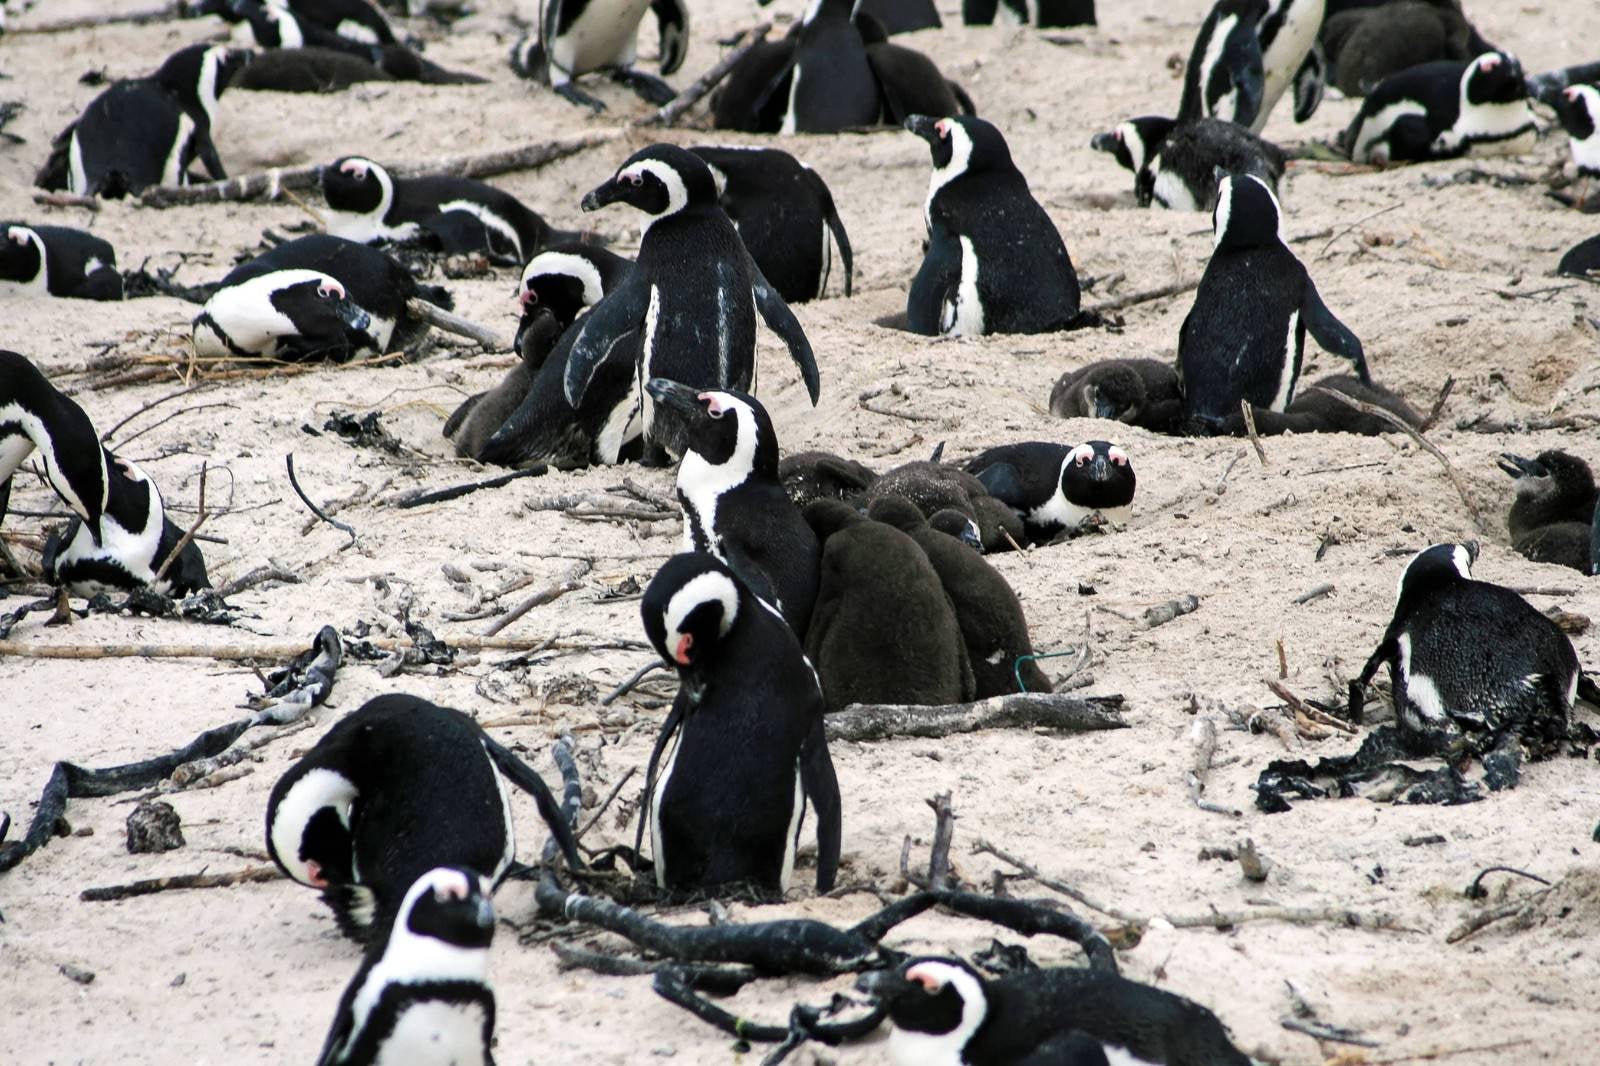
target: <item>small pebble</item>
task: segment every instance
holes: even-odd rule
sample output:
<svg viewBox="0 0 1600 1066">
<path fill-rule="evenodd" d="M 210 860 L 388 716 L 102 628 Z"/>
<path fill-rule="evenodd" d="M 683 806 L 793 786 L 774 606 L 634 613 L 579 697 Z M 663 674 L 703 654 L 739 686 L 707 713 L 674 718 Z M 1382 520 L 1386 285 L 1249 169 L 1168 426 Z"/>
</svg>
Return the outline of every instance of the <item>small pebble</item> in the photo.
<svg viewBox="0 0 1600 1066">
<path fill-rule="evenodd" d="M 179 815 L 170 804 L 158 801 L 146 801 L 138 805 L 129 815 L 127 821 L 127 848 L 130 853 L 157 853 L 169 851 L 184 846 L 185 842 L 181 829 Z"/>
<path fill-rule="evenodd" d="M 59 968 L 60 972 L 69 979 L 81 985 L 89 985 L 95 980 L 96 976 L 94 972 L 66 963 L 62 963 Z"/>
</svg>

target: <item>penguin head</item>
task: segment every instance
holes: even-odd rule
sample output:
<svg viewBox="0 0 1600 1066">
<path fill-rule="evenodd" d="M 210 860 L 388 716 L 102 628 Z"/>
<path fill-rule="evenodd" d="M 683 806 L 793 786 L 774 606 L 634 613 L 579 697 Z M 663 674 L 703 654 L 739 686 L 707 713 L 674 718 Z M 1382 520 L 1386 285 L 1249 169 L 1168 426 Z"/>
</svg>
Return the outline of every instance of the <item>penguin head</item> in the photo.
<svg viewBox="0 0 1600 1066">
<path fill-rule="evenodd" d="M 838 499 L 825 498 L 815 500 L 804 507 L 801 513 L 821 544 L 833 535 L 855 525 L 869 521 L 867 517 L 850 504 Z"/>
<path fill-rule="evenodd" d="M 267 848 L 273 860 L 291 879 L 308 886 L 321 889 L 354 882 L 354 838 L 350 827 L 359 793 L 354 783 L 340 771 L 313 763 L 314 754 L 292 768 L 273 788 L 267 808 Z"/>
<path fill-rule="evenodd" d="M 1095 135 L 1091 141 L 1091 148 L 1113 155 L 1122 166 L 1137 175 L 1144 169 L 1176 124 L 1175 120 L 1160 116 L 1141 116 L 1120 123 L 1114 130 Z"/>
<path fill-rule="evenodd" d="M 743 600 L 743 585 L 723 562 L 708 553 L 682 553 L 667 560 L 647 587 L 641 601 L 641 612 L 646 634 L 662 659 L 682 672 L 705 664 L 737 621 Z"/>
<path fill-rule="evenodd" d="M 1121 505 L 1131 500 L 1136 481 L 1129 457 L 1123 449 L 1106 441 L 1089 441 L 1074 447 L 1064 460 L 1060 475 L 1060 489 L 1066 499 L 1081 506 L 1096 507 Z"/>
<path fill-rule="evenodd" d="M 956 508 L 946 507 L 937 511 L 927 519 L 927 524 L 933 529 L 953 537 L 965 544 L 979 554 L 986 554 L 980 528 L 975 520 Z"/>
<path fill-rule="evenodd" d="M 649 146 L 630 156 L 610 179 L 584 196 L 580 204 L 584 211 L 594 211 L 613 203 L 626 203 L 657 219 L 680 212 L 689 206 L 715 204 L 718 199 L 716 183 L 707 164 L 692 152 L 680 146 L 662 143 Z"/>
<path fill-rule="evenodd" d="M 1518 496 L 1543 497 L 1558 494 L 1576 499 L 1589 499 L 1595 494 L 1595 483 L 1591 470 L 1582 459 L 1559 450 L 1546 450 L 1531 460 L 1509 453 L 1503 453 L 1498 467 L 1515 480 L 1515 490 Z"/>
<path fill-rule="evenodd" d="M 46 260 L 44 242 L 36 231 L 25 225 L 17 223 L 0 224 L 0 282 L 9 282 L 21 285 L 43 284 L 46 280 L 45 269 Z"/>
<path fill-rule="evenodd" d="M 1408 563 L 1400 579 L 1397 592 L 1397 615 L 1404 613 L 1409 603 L 1456 582 L 1472 580 L 1471 568 L 1479 553 L 1477 542 L 1436 544 L 1421 551 Z"/>
<path fill-rule="evenodd" d="M 523 269 L 516 295 L 522 322 L 518 334 L 535 320 L 549 318 L 553 320 L 558 335 L 575 321 L 580 314 L 599 302 L 604 295 L 604 281 L 598 265 L 585 252 L 585 247 L 574 243 L 560 245 L 546 250 L 533 257 Z"/>
<path fill-rule="evenodd" d="M 1600 89 L 1590 83 L 1568 86 L 1556 99 L 1556 111 L 1564 129 L 1574 141 L 1584 141 L 1593 136 L 1600 125 Z"/>
<path fill-rule="evenodd" d="M 658 376 L 646 382 L 646 391 L 655 404 L 653 432 L 668 450 L 684 457 L 678 473 L 679 488 L 690 488 L 703 481 L 714 483 L 719 492 L 737 486 L 752 477 L 775 483 L 778 479 L 778 445 L 770 417 L 754 396 L 731 390 L 699 390 Z"/>
<path fill-rule="evenodd" d="M 904 128 L 926 141 L 930 148 L 935 175 L 942 183 L 961 175 L 989 169 L 1014 170 L 1007 144 L 999 130 L 989 122 L 972 116 L 956 116 L 936 119 L 925 115 L 911 115 L 904 121 Z"/>
<path fill-rule="evenodd" d="M 986 984 L 980 975 L 964 962 L 950 958 L 925 957 L 912 959 L 897 969 L 867 973 L 857 980 L 857 988 L 875 997 L 886 1008 L 894 1029 L 890 1039 L 890 1058 L 897 1063 L 926 1062 L 965 1062 L 962 1052 L 987 1017 L 989 1008 Z"/>
<path fill-rule="evenodd" d="M 1065 417 L 1090 417 L 1132 423 L 1142 411 L 1148 398 L 1148 392 L 1143 379 L 1135 368 L 1120 362 L 1110 362 L 1096 368 L 1074 383 L 1070 372 L 1063 376 L 1052 396 L 1052 408 L 1061 411 Z"/>
<path fill-rule="evenodd" d="M 1253 175 L 1225 173 L 1219 170 L 1217 174 L 1218 190 L 1216 205 L 1213 210 L 1214 252 L 1245 250 L 1283 244 L 1281 211 L 1277 198 L 1261 179 Z"/>
<path fill-rule="evenodd" d="M 381 218 L 393 201 L 394 193 L 393 179 L 384 167 L 366 158 L 352 156 L 341 158 L 323 169 L 321 175 L 322 190 L 329 207 L 334 211 L 358 215 L 374 215 Z"/>
<path fill-rule="evenodd" d="M 337 338 L 355 349 L 375 346 L 367 331 L 371 323 L 370 314 L 350 300 L 342 283 L 329 275 L 297 270 L 277 272 L 283 276 L 280 284 L 269 291 L 268 298 L 273 309 L 293 323 L 296 332 L 303 337 Z M 306 278 L 300 276 L 308 273 L 314 276 Z"/>
<path fill-rule="evenodd" d="M 153 78 L 189 108 L 198 108 L 214 121 L 217 97 L 224 91 L 236 72 L 250 60 L 250 52 L 240 49 L 231 49 L 218 45 L 197 44 L 181 49 L 169 57 L 156 72 Z"/>
<path fill-rule="evenodd" d="M 1527 98 L 1527 87 L 1522 69 L 1517 59 L 1508 53 L 1496 51 L 1485 53 L 1472 60 L 1463 75 L 1461 86 L 1462 99 L 1468 104 L 1475 105 L 1512 103 Z"/>
<path fill-rule="evenodd" d="M 494 918 L 489 881 L 481 875 L 463 867 L 438 867 L 420 876 L 406 892 L 385 958 L 392 955 L 408 977 L 423 973 L 436 977 L 482 977 L 487 967 L 487 950 L 493 940 Z"/>
</svg>

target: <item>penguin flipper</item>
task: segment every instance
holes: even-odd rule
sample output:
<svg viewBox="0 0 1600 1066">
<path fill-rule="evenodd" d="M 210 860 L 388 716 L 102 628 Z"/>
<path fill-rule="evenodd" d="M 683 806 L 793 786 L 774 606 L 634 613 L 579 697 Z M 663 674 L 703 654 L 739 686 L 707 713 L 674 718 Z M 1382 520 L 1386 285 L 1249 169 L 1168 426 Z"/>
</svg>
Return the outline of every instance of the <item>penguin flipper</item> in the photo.
<svg viewBox="0 0 1600 1066">
<path fill-rule="evenodd" d="M 579 855 L 576 840 L 571 826 L 563 815 L 560 806 L 539 774 L 510 751 L 485 734 L 482 740 L 495 765 L 506 778 L 533 797 L 540 813 L 559 845 L 570 869 L 581 870 L 585 865 Z"/>
<path fill-rule="evenodd" d="M 316 1066 L 335 1066 L 353 1034 L 354 1013 L 341 1002 L 341 1008 L 335 1013 L 335 1018 L 316 1062 Z M 351 992 L 346 991 L 345 999 L 353 999 Z M 358 982 L 352 981 L 351 988 L 355 988 Z"/>
<path fill-rule="evenodd" d="M 1260 115 L 1264 94 L 1264 66 L 1258 39 L 1252 33 L 1246 43 L 1239 47 L 1230 59 L 1229 70 L 1237 96 L 1232 121 L 1236 124 L 1250 129 Z"/>
<path fill-rule="evenodd" d="M 830 190 L 821 176 L 807 167 L 804 172 L 817 194 L 823 209 L 825 221 L 838 248 L 845 269 L 845 284 L 844 288 L 846 297 L 852 296 L 853 278 L 853 254 L 847 233 L 839 217 Z"/>
<path fill-rule="evenodd" d="M 689 39 L 689 11 L 681 0 L 651 0 L 651 8 L 656 18 L 659 34 L 660 71 L 663 76 L 672 74 L 680 67 L 686 56 Z"/>
<path fill-rule="evenodd" d="M 608 293 L 582 318 L 565 367 L 564 390 L 569 405 L 577 409 L 596 373 L 619 340 L 639 326 L 647 312 L 652 285 L 636 271 L 630 273 L 618 287 Z"/>
<path fill-rule="evenodd" d="M 1021 472 L 1014 464 L 1007 462 L 998 462 L 972 472 L 984 486 L 989 495 L 1015 508 L 1019 506 L 1026 498 L 1025 484 Z"/>
<path fill-rule="evenodd" d="M 1325 55 L 1320 41 L 1315 41 L 1293 79 L 1294 120 L 1298 123 L 1304 123 L 1312 117 L 1323 99 L 1327 78 Z"/>
<path fill-rule="evenodd" d="M 819 706 L 812 729 L 800 751 L 800 774 L 803 791 L 817 812 L 817 864 L 816 887 L 818 892 L 830 892 L 836 880 L 842 839 L 842 819 L 840 793 L 835 772 L 826 743 L 822 710 Z"/>
<path fill-rule="evenodd" d="M 1300 312 L 1302 321 L 1319 346 L 1330 353 L 1351 361 L 1361 382 L 1366 385 L 1372 385 L 1361 342 L 1324 304 L 1312 280 L 1307 276 L 1304 283 Z"/>
<path fill-rule="evenodd" d="M 746 250 L 746 259 L 752 282 L 752 289 L 756 307 L 765 324 L 783 340 L 801 373 L 813 406 L 817 404 L 820 394 L 820 378 L 813 351 L 803 329 L 784 299 L 768 281 Z"/>
<path fill-rule="evenodd" d="M 640 816 L 636 831 L 634 850 L 636 856 L 640 854 L 643 836 L 650 818 L 654 792 L 657 786 L 657 767 L 667 744 L 676 733 L 683 720 L 684 714 L 681 705 L 683 694 L 680 685 L 680 693 L 662 723 L 646 765 L 645 784 L 640 810 Z M 663 864 L 663 856 L 652 855 L 653 862 L 659 866 Z"/>
</svg>

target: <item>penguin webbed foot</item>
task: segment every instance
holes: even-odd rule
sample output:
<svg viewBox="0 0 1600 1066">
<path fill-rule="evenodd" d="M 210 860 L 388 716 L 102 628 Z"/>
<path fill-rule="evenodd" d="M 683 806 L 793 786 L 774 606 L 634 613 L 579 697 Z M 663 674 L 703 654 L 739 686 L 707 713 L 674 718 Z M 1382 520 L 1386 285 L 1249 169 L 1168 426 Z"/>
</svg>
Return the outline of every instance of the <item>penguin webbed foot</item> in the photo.
<svg viewBox="0 0 1600 1066">
<path fill-rule="evenodd" d="M 603 102 L 579 89 L 575 83 L 569 82 L 563 85 L 555 87 L 556 94 L 576 105 L 590 108 L 596 114 L 602 113 L 607 110 L 606 106 Z"/>
<path fill-rule="evenodd" d="M 652 75 L 629 68 L 619 68 L 611 73 L 612 80 L 627 87 L 647 102 L 659 107 L 664 106 L 676 98 L 677 92 L 665 81 Z"/>
</svg>

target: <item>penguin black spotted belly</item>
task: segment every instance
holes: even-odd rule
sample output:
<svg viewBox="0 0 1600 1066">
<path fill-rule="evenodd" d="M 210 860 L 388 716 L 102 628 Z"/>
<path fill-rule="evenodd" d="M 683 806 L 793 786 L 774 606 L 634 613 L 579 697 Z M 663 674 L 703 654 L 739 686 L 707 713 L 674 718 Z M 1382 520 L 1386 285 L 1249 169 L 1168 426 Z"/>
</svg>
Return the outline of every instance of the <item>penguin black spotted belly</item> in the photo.
<svg viewBox="0 0 1600 1066">
<path fill-rule="evenodd" d="M 512 68 L 520 75 L 552 86 L 557 93 L 571 102 L 603 112 L 605 104 L 576 86 L 577 77 L 603 71 L 654 105 L 665 105 L 676 93 L 666 82 L 634 68 L 639 25 L 647 8 L 655 14 L 659 32 L 660 74 L 670 76 L 680 67 L 686 55 L 689 41 L 689 12 L 682 0 L 550 0 L 541 6 L 542 19 L 537 36 L 529 35 L 518 41 L 511 54 Z"/>
<path fill-rule="evenodd" d="M 1600 505 L 1600 495 L 1588 464 L 1583 459 L 1561 450 L 1548 450 L 1531 459 L 1504 452 L 1498 466 L 1515 481 L 1515 497 L 1506 519 L 1513 549 L 1531 560 L 1567 566 L 1588 575 L 1596 562 L 1591 555 L 1595 516 Z"/>
<path fill-rule="evenodd" d="M 1359 111 L 1340 139 L 1352 162 L 1382 164 L 1454 158 L 1459 156 L 1516 155 L 1531 151 L 1538 137 L 1522 69 L 1515 58 L 1503 52 L 1488 52 L 1468 62 L 1439 61 L 1420 65 L 1388 78 L 1365 98 Z"/>
<path fill-rule="evenodd" d="M 906 128 L 929 143 L 934 168 L 924 209 L 928 236 L 926 254 L 909 291 L 906 328 L 925 335 L 976 336 L 997 333 L 1042 333 L 1068 328 L 1078 316 L 1080 289 L 1067 249 L 1052 221 L 1032 195 L 998 128 L 976 117 L 934 119 L 918 115 L 907 120 Z"/>
<path fill-rule="evenodd" d="M 1029 543 L 1046 543 L 1062 533 L 1075 534 L 1093 524 L 1124 524 L 1129 518 L 1137 482 L 1130 459 L 1123 449 L 1106 441 L 1090 441 L 1076 446 L 1046 442 L 1027 442 L 989 448 L 966 462 L 966 467 L 991 494 L 1016 510 L 1022 516 Z"/>
<path fill-rule="evenodd" d="M 116 268 L 115 252 L 110 242 L 74 228 L 16 223 L 0 223 L 0 294 L 28 294 L 108 301 L 121 300 L 124 294 L 123 280 Z"/>
<path fill-rule="evenodd" d="M 775 611 L 752 594 L 732 570 L 714 556 L 696 552 L 671 557 L 647 586 L 640 606 L 646 634 L 664 661 L 678 672 L 679 690 L 647 762 L 644 819 L 650 833 L 657 883 L 675 893 L 745 886 L 776 895 L 789 888 L 807 806 L 815 809 L 817 849 L 816 888 L 821 893 L 833 888 L 839 861 L 842 820 L 839 791 L 823 728 L 823 691 L 796 635 Z"/>
<path fill-rule="evenodd" d="M 1255 177 L 1224 176 L 1219 181 L 1219 197 L 1213 213 L 1214 249 L 1190 311 L 1179 330 L 1178 365 L 1183 390 L 1186 430 L 1201 434 L 1213 432 L 1246 400 L 1258 407 L 1282 413 L 1293 400 L 1308 331 L 1322 348 L 1351 361 L 1363 385 L 1371 382 L 1360 341 L 1324 304 L 1308 273 L 1283 240 L 1278 202 L 1266 185 Z"/>
<path fill-rule="evenodd" d="M 580 866 L 569 826 L 539 775 L 491 738 L 468 715 L 407 695 L 378 696 L 336 723 L 274 786 L 267 805 L 266 840 L 272 860 L 294 881 L 320 890 L 345 934 L 363 942 L 381 934 L 396 917 L 413 882 L 435 866 L 456 864 L 498 883 L 517 853 L 507 781 L 530 793 L 571 865 Z"/>
</svg>

